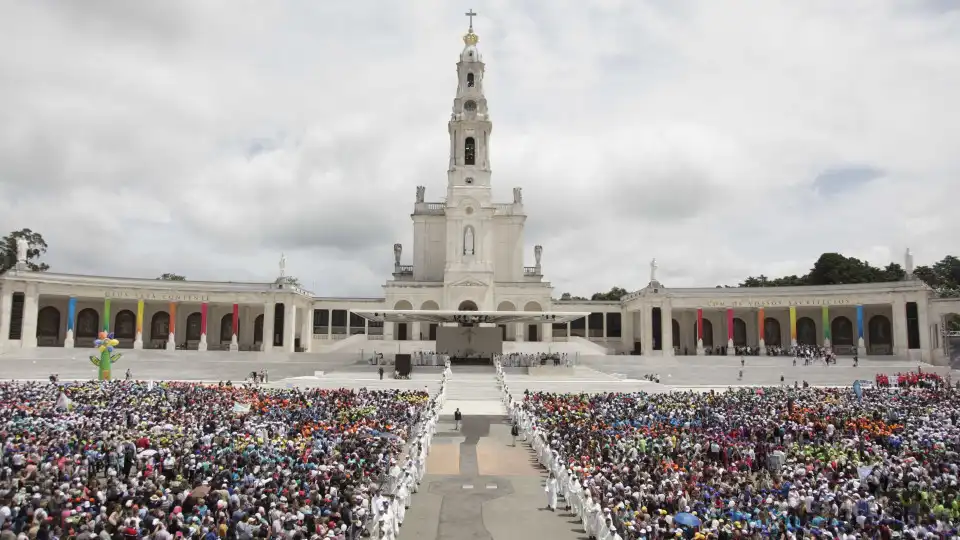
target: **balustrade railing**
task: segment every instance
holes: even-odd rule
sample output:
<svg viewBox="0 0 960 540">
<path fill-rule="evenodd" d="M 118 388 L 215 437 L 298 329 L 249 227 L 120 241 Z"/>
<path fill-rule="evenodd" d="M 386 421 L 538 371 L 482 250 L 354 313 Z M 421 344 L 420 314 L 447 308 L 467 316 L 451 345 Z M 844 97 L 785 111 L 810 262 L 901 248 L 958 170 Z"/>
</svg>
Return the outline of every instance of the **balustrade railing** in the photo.
<svg viewBox="0 0 960 540">
<path fill-rule="evenodd" d="M 422 215 L 444 215 L 445 212 L 446 204 L 442 202 L 424 202 L 424 203 L 415 203 L 415 214 Z"/>
<path fill-rule="evenodd" d="M 523 271 L 525 276 L 536 276 L 540 275 L 540 271 L 538 267 L 535 266 L 529 267 L 524 266 Z"/>
</svg>

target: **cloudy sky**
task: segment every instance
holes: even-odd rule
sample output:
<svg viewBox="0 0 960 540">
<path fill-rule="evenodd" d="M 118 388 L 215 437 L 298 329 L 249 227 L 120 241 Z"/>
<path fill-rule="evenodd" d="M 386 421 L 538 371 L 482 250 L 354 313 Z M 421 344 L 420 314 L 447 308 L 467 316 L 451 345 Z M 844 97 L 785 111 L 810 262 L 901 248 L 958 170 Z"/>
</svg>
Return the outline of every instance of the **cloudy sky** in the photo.
<svg viewBox="0 0 960 540">
<path fill-rule="evenodd" d="M 960 189 L 960 5 L 952 0 L 550 0 L 478 0 L 469 5 L 443 0 L 320 2 L 85 0 L 81 2 L 4 2 L 0 19 L 0 232 L 28 227 L 42 233 L 51 247 L 45 259 L 55 271 L 149 277 L 172 271 L 194 279 L 273 280 L 281 252 L 286 252 L 288 271 L 319 295 L 377 295 L 392 266 L 392 243 L 412 244 L 410 218 L 417 184 L 427 186 L 427 200 L 439 200 L 444 194 L 448 147 L 446 125 L 456 85 L 455 68 L 470 7 L 481 13 L 474 23 L 487 67 L 485 84 L 494 126 L 491 152 L 496 197 L 507 201 L 515 185 L 525 189 L 527 264 L 533 264 L 533 244 L 544 245 L 544 272 L 558 290 L 585 295 L 617 285 L 633 290 L 647 283 L 649 259 L 656 256 L 666 286 L 734 284 L 747 275 L 805 273 L 820 253 L 834 250 L 884 265 L 911 246 L 920 265 L 958 251 L 956 206 Z"/>
</svg>

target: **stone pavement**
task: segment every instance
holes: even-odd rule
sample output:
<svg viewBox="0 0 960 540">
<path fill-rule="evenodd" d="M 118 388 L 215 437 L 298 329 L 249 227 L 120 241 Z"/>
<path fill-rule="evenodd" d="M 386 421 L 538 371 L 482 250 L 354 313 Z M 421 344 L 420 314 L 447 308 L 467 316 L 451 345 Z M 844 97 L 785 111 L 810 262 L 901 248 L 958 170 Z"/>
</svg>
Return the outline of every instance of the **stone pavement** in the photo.
<svg viewBox="0 0 960 540">
<path fill-rule="evenodd" d="M 544 509 L 546 501 L 543 485 L 545 472 L 538 467 L 532 450 L 525 444 L 511 445 L 509 420 L 503 415 L 464 415 L 462 431 L 455 431 L 452 416 L 442 417 L 432 445 L 425 476 L 419 492 L 415 494 L 400 534 L 400 540 L 504 540 L 546 538 L 553 540 L 587 539 L 578 521 L 561 511 L 551 512 Z"/>
</svg>

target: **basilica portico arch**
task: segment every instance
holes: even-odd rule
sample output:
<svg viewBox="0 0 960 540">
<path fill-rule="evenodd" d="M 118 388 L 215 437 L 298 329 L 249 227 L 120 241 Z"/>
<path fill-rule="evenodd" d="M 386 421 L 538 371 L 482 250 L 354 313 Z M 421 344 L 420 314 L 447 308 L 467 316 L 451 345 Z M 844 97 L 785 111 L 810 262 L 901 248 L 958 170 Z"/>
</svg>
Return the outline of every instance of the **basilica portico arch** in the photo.
<svg viewBox="0 0 960 540">
<path fill-rule="evenodd" d="M 503 341 L 515 341 L 517 334 L 517 330 L 516 325 L 500 324 L 502 325 L 498 325 L 501 329 L 501 333 Z M 509 301 L 502 301 L 498 304 L 497 311 L 516 311 L 517 309 L 515 304 Z"/>
<path fill-rule="evenodd" d="M 480 311 L 477 305 L 474 301 L 470 300 L 465 300 L 459 303 L 457 310 L 460 311 Z"/>
</svg>

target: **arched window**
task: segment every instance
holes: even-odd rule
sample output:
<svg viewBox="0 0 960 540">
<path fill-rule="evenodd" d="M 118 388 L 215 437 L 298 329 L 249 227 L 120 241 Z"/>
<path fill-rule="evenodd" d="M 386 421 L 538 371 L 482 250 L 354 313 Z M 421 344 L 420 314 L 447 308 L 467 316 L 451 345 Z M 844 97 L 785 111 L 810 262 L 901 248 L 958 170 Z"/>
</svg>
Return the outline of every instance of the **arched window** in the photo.
<svg viewBox="0 0 960 540">
<path fill-rule="evenodd" d="M 97 337 L 99 330 L 99 313 L 94 309 L 90 308 L 86 308 L 78 312 L 76 326 L 76 338 L 93 338 Z"/>
<path fill-rule="evenodd" d="M 232 341 L 233 331 L 233 313 L 228 313 L 222 317 L 220 327 L 220 343 L 229 343 Z"/>
<path fill-rule="evenodd" d="M 464 150 L 464 159 L 465 165 L 475 165 L 476 151 L 476 145 L 474 137 L 468 137 L 465 139 Z"/>
<path fill-rule="evenodd" d="M 747 345 L 747 330 L 745 320 L 736 317 L 733 321 L 733 340 L 735 346 L 744 347 Z"/>
<path fill-rule="evenodd" d="M 802 317 L 797 320 L 796 326 L 797 340 L 798 344 L 816 346 L 817 344 L 817 332 L 815 322 L 810 317 Z"/>
<path fill-rule="evenodd" d="M 169 337 L 170 331 L 170 315 L 165 311 L 159 311 L 152 316 L 151 323 L 151 329 L 150 340 L 162 340 L 166 341 Z"/>
<path fill-rule="evenodd" d="M 136 316 L 131 310 L 122 310 L 115 315 L 114 329 L 115 337 L 118 339 L 136 339 Z"/>
<path fill-rule="evenodd" d="M 263 333 L 264 317 L 262 313 L 255 318 L 254 333 L 254 343 L 258 343 L 258 344 L 263 342 Z"/>
<path fill-rule="evenodd" d="M 187 341 L 198 341 L 201 339 L 202 329 L 202 314 L 198 312 L 194 312 L 187 317 L 186 324 L 186 337 Z"/>
<path fill-rule="evenodd" d="M 39 310 L 37 326 L 37 337 L 46 337 L 59 338 L 61 314 L 57 308 L 52 306 L 47 306 Z"/>
<path fill-rule="evenodd" d="M 467 78 L 467 87 L 471 88 L 475 86 L 475 77 L 473 73 L 468 73 Z"/>
</svg>

